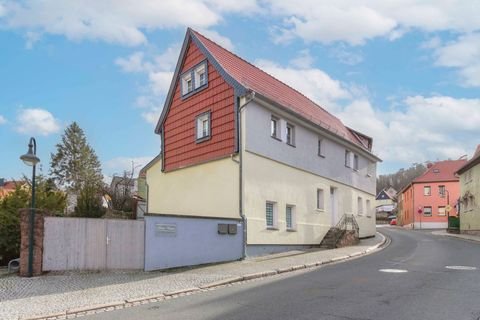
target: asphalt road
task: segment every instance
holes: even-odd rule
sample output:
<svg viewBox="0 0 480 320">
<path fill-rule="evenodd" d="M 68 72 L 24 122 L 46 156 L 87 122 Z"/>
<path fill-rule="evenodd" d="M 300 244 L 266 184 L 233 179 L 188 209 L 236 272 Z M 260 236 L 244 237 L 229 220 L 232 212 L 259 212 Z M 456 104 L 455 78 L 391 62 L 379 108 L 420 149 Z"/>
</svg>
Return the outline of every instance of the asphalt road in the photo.
<svg viewBox="0 0 480 320">
<path fill-rule="evenodd" d="M 310 271 L 262 280 L 169 300 L 82 318 L 86 320 L 101 319 L 121 320 L 126 319 L 249 319 L 320 319 L 324 320 L 343 319 L 407 319 L 411 320 L 442 319 L 454 320 L 471 319 L 480 319 L 480 244 L 447 237 L 436 236 L 424 231 L 409 231 L 396 228 L 381 228 L 382 232 L 391 238 L 391 245 L 377 253 L 350 261 L 327 266 Z M 459 270 L 446 268 L 446 266 L 462 266 L 479 268 L 474 270 Z M 407 270 L 402 273 L 390 273 L 378 271 L 382 269 Z"/>
</svg>

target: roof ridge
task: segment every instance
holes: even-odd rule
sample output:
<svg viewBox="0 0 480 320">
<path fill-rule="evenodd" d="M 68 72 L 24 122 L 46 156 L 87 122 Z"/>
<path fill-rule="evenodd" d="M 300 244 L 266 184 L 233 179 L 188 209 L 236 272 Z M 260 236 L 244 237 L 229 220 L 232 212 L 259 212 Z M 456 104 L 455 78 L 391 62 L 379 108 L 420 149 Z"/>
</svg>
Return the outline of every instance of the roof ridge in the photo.
<svg viewBox="0 0 480 320">
<path fill-rule="evenodd" d="M 193 29 L 191 29 L 192 32 L 201 36 L 234 56 L 248 64 L 262 72 L 266 74 L 270 77 L 279 82 L 298 93 L 299 94 L 311 102 L 317 107 L 329 114 L 329 115 L 333 117 L 341 122 L 343 126 L 350 130 L 350 128 L 349 128 L 343 124 L 340 119 L 331 113 L 323 107 L 304 94 L 276 77 L 265 71 L 259 67 L 250 62 L 231 51 L 218 44 L 218 43 L 207 37 L 201 33 Z"/>
</svg>

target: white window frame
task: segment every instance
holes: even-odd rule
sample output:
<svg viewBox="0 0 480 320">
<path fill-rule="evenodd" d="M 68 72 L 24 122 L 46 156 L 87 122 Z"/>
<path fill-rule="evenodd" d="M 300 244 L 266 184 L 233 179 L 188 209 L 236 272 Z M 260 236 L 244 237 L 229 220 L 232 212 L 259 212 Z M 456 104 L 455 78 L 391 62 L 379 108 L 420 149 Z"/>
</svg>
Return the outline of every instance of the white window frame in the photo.
<svg viewBox="0 0 480 320">
<path fill-rule="evenodd" d="M 364 211 L 363 213 L 363 201 L 362 197 L 357 197 L 357 212 L 359 216 L 363 215 Z"/>
<path fill-rule="evenodd" d="M 271 137 L 275 139 L 280 140 L 279 134 L 280 132 L 279 128 L 280 126 L 280 119 L 277 117 L 272 115 L 270 121 L 270 133 Z"/>
<path fill-rule="evenodd" d="M 430 206 L 424 206 L 423 211 L 423 215 L 426 216 L 432 216 L 432 207 Z M 428 208 L 430 209 L 430 213 L 428 214 L 426 214 L 426 209 Z"/>
<path fill-rule="evenodd" d="M 212 112 L 208 111 L 197 116 L 195 122 L 195 129 L 196 143 L 201 142 L 207 140 L 211 138 L 211 113 Z M 207 125 L 207 132 L 205 133 L 203 129 L 203 125 L 204 125 L 206 121 Z"/>
<path fill-rule="evenodd" d="M 192 76 L 190 72 L 185 73 L 187 74 L 182 75 L 181 79 L 182 83 L 182 96 L 184 96 L 192 92 L 193 92 L 193 80 Z M 188 84 L 189 80 L 191 84 L 191 88 L 189 90 Z"/>
<path fill-rule="evenodd" d="M 438 206 L 438 216 L 446 216 L 446 206 Z M 442 209 L 444 210 L 441 210 Z"/>
<path fill-rule="evenodd" d="M 423 191 L 424 189 L 424 196 L 431 196 L 431 186 L 424 186 Z M 428 193 L 427 191 L 428 189 Z"/>
<path fill-rule="evenodd" d="M 320 157 L 325 158 L 324 151 L 324 139 L 322 138 L 318 138 L 317 145 L 317 155 Z"/>
<path fill-rule="evenodd" d="M 444 198 L 446 195 L 446 186 L 444 185 L 439 185 L 438 187 L 439 195 L 440 197 Z"/>
<path fill-rule="evenodd" d="M 358 171 L 359 169 L 359 156 L 356 154 L 354 154 L 353 159 L 353 170 Z"/>
<path fill-rule="evenodd" d="M 194 69 L 195 85 L 195 89 L 198 89 L 203 86 L 207 84 L 207 72 L 206 63 L 202 63 Z M 202 84 L 201 81 L 200 76 L 203 72 L 204 76 L 204 81 Z"/>
<path fill-rule="evenodd" d="M 285 208 L 286 208 L 285 212 L 285 216 L 286 230 L 289 231 L 296 231 L 296 207 L 293 205 L 291 205 L 287 204 Z M 289 227 L 288 222 L 288 209 L 290 209 L 290 213 L 291 217 L 290 218 L 291 224 Z"/>
<path fill-rule="evenodd" d="M 345 167 L 350 168 L 351 168 L 351 151 L 347 150 L 345 150 Z"/>
<path fill-rule="evenodd" d="M 320 211 L 324 211 L 325 209 L 325 194 L 324 189 L 320 188 L 317 188 L 316 191 L 316 209 Z"/>
<path fill-rule="evenodd" d="M 272 201 L 266 201 L 265 208 L 265 224 L 267 229 L 273 229 L 277 230 L 278 228 L 278 218 L 277 207 L 277 203 Z M 267 207 L 268 205 L 272 205 L 272 224 L 270 225 L 268 224 L 268 220 L 267 216 L 268 212 L 267 211 Z"/>
<path fill-rule="evenodd" d="M 295 146 L 295 126 L 292 124 L 287 122 L 285 130 L 286 137 L 285 135 L 286 143 L 291 146 Z M 290 128 L 290 135 L 288 134 L 289 130 Z"/>
</svg>

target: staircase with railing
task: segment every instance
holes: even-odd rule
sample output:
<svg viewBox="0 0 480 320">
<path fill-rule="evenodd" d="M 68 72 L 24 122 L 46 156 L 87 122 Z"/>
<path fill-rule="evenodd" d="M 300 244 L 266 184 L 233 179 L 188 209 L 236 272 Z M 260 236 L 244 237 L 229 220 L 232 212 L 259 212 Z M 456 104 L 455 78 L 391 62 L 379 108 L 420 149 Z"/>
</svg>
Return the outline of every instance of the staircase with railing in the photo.
<svg viewBox="0 0 480 320">
<path fill-rule="evenodd" d="M 357 222 L 353 214 L 344 214 L 338 223 L 333 227 L 331 227 L 321 242 L 320 247 L 332 249 L 353 244 L 358 243 L 359 239 L 359 227 Z"/>
</svg>

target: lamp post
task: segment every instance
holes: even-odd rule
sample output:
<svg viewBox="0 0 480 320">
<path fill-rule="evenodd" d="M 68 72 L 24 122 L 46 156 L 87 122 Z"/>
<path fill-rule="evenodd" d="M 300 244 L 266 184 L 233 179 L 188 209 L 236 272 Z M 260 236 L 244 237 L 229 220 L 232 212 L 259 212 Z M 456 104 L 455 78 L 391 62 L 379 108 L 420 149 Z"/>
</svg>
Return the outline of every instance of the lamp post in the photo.
<svg viewBox="0 0 480 320">
<path fill-rule="evenodd" d="M 36 155 L 36 140 L 31 136 L 28 146 L 28 152 L 19 158 L 27 165 L 33 167 L 32 174 L 32 193 L 30 213 L 29 222 L 29 242 L 28 265 L 28 277 L 31 277 L 33 273 L 33 260 L 34 232 L 35 204 L 35 184 L 36 168 L 36 164 L 40 162 L 40 159 Z"/>
</svg>

